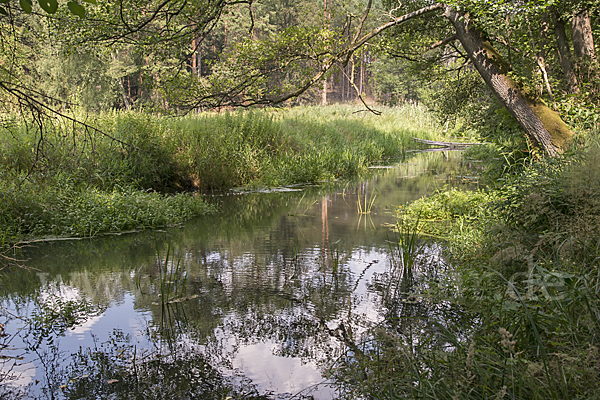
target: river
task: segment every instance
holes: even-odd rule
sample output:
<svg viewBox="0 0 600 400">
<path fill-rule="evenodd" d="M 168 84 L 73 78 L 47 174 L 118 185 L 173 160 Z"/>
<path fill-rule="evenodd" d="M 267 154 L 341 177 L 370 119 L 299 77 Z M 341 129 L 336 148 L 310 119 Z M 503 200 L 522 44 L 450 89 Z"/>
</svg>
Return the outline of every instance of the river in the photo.
<svg viewBox="0 0 600 400">
<path fill-rule="evenodd" d="M 341 361 L 351 356 L 353 345 L 365 345 L 373 327 L 398 323 L 399 316 L 443 314 L 443 318 L 461 320 L 460 310 L 450 303 L 430 305 L 420 292 L 431 280 L 453 279 L 436 243 L 429 243 L 409 288 L 394 279 L 394 225 L 398 207 L 446 185 L 467 185 L 470 167 L 457 152 L 418 153 L 392 165 L 376 167 L 359 180 L 249 192 L 233 192 L 207 196 L 220 207 L 220 213 L 190 221 L 181 227 L 81 240 L 41 243 L 22 249 L 27 269 L 14 270 L 0 279 L 0 323 L 5 325 L 4 337 L 0 337 L 0 398 L 95 399 L 155 398 L 276 399 L 299 398 L 329 399 L 342 396 L 344 389 L 336 379 Z M 424 329 L 413 324 L 410 330 Z"/>
</svg>

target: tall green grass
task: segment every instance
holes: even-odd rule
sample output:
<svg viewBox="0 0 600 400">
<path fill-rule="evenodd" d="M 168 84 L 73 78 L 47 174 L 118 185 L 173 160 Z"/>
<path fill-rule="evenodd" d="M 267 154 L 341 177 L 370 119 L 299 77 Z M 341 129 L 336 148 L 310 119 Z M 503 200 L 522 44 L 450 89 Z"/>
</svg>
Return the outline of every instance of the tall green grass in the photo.
<svg viewBox="0 0 600 400">
<path fill-rule="evenodd" d="M 591 146 L 558 158 L 533 162 L 517 177 L 507 178 L 501 188 L 475 191 L 445 190 L 401 208 L 402 221 L 412 218 L 421 222 L 421 228 L 443 246 L 446 257 L 455 272 L 452 279 L 422 281 L 419 297 L 425 306 L 403 305 L 399 320 L 388 319 L 369 332 L 360 345 L 362 352 L 346 360 L 346 372 L 338 376 L 350 386 L 351 395 L 377 399 L 413 398 L 468 399 L 594 399 L 600 397 L 597 383 L 600 379 L 600 273 L 598 268 L 600 257 L 600 205 L 595 194 L 600 190 L 598 146 Z M 445 314 L 441 311 L 453 307 L 459 312 Z"/>
<path fill-rule="evenodd" d="M 323 108 L 270 109 L 218 114 L 213 113 L 193 114 L 181 117 L 169 117 L 129 112 L 112 112 L 95 115 L 75 115 L 80 120 L 85 120 L 88 126 L 74 124 L 65 119 L 45 120 L 43 126 L 9 116 L 4 118 L 0 132 L 0 196 L 3 200 L 0 206 L 0 231 L 10 242 L 47 235 L 70 236 L 91 236 L 101 233 L 179 223 L 193 216 L 211 211 L 200 197 L 183 194 L 245 186 L 275 186 L 351 177 L 358 174 L 376 161 L 401 156 L 414 136 L 430 138 L 439 133 L 424 109 L 414 106 L 386 109 L 382 116 L 353 112 L 350 107 L 336 106 Z"/>
</svg>

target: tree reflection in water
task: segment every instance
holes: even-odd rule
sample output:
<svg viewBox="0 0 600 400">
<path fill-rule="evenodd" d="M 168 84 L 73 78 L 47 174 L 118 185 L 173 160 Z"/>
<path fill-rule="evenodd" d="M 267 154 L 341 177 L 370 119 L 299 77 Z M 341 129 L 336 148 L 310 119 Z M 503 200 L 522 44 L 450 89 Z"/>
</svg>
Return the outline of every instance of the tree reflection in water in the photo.
<svg viewBox="0 0 600 400">
<path fill-rule="evenodd" d="M 95 348 L 81 349 L 73 358 L 72 362 L 65 371 L 70 380 L 62 389 L 62 394 L 68 399 L 142 399 L 146 400 L 163 399 L 233 399 L 269 399 L 268 395 L 260 394 L 255 386 L 247 379 L 237 376 L 226 376 L 213 367 L 207 360 L 204 354 L 193 347 L 182 342 L 173 343 L 166 349 L 150 351 L 138 351 L 127 336 L 116 330 L 109 341 Z"/>
</svg>

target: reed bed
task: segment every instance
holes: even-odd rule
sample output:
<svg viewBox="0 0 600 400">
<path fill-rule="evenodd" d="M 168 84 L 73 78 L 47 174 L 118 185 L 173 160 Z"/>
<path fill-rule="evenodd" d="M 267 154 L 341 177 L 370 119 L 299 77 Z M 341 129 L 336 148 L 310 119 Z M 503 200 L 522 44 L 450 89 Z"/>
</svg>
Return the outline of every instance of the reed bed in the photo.
<svg viewBox="0 0 600 400">
<path fill-rule="evenodd" d="M 40 121 L 29 121 L 5 115 L 0 122 L 0 232 L 8 243 L 48 236 L 90 237 L 102 233 L 178 224 L 194 216 L 215 211 L 204 202 L 202 192 L 242 187 L 269 187 L 347 178 L 360 174 L 371 164 L 388 158 L 401 157 L 414 137 L 434 138 L 441 133 L 423 107 L 409 105 L 404 107 L 383 109 L 381 117 L 344 106 L 267 109 L 239 112 L 205 113 L 174 117 L 128 112 L 111 112 L 94 115 L 74 114 L 74 118 L 86 124 L 78 124 L 64 118 Z"/>
</svg>

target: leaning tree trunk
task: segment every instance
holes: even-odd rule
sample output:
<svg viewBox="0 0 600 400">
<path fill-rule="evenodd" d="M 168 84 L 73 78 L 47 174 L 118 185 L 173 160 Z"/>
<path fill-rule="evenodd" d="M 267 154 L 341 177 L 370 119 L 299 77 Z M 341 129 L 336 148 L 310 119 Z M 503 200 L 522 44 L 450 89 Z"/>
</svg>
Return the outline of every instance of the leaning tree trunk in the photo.
<svg viewBox="0 0 600 400">
<path fill-rule="evenodd" d="M 467 15 L 456 12 L 450 7 L 446 5 L 444 16 L 450 20 L 456 31 L 456 35 L 474 65 L 490 89 L 519 123 L 532 143 L 550 156 L 556 155 L 567 148 L 573 135 L 572 131 L 561 119 L 559 115 L 543 103 L 528 96 L 522 90 L 508 75 L 510 69 L 508 65 L 490 43 L 483 40 L 478 30 L 470 23 Z"/>
</svg>

